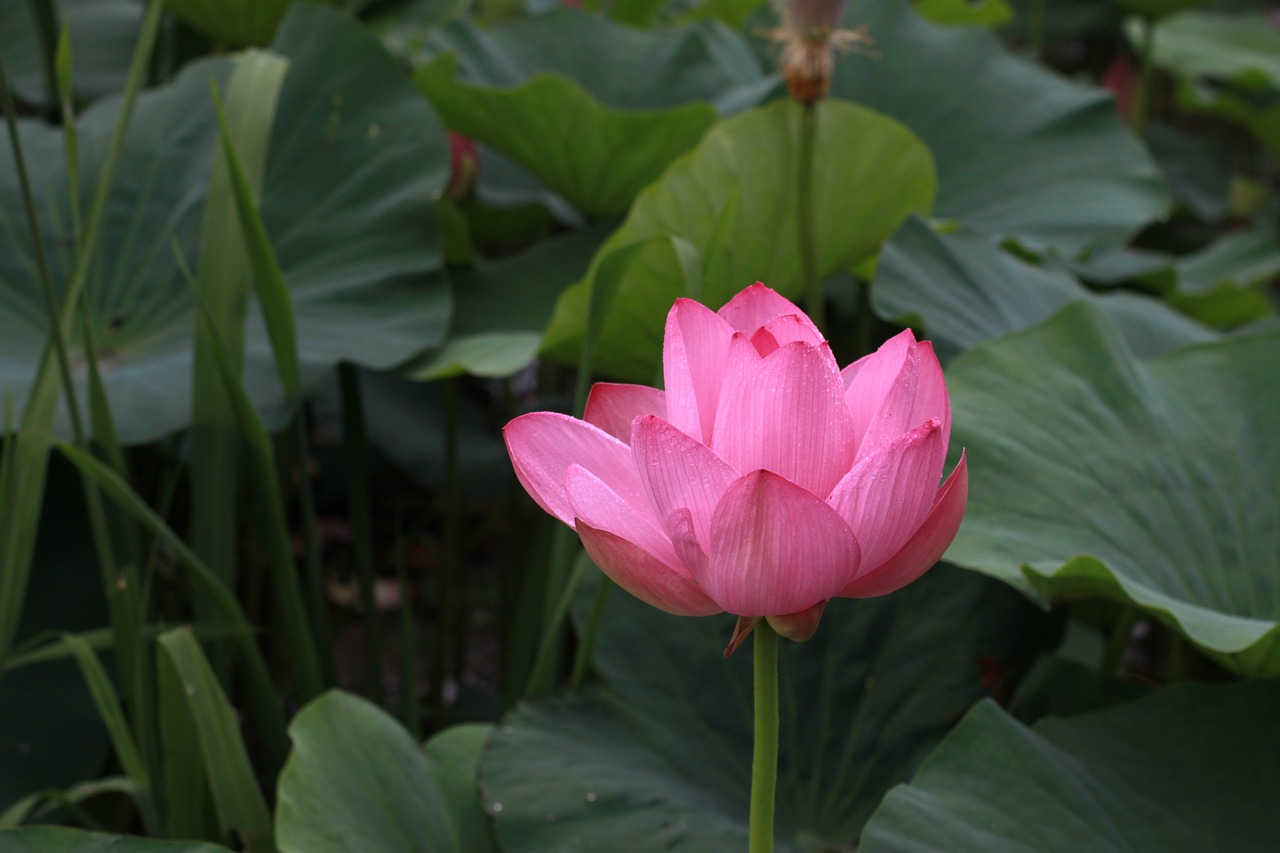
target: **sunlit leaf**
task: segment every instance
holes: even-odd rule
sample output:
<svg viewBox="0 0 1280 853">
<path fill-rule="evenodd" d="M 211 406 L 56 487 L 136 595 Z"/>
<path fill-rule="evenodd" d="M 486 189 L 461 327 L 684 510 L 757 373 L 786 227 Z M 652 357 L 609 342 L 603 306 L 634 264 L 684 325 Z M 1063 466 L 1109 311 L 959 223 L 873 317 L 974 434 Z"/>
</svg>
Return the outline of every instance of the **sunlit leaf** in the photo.
<svg viewBox="0 0 1280 853">
<path fill-rule="evenodd" d="M 679 257 L 659 248 L 638 254 L 623 274 L 593 362 L 600 372 L 637 381 L 650 381 L 659 362 L 664 317 L 677 296 L 694 296 L 714 308 L 757 279 L 791 297 L 799 297 L 800 279 L 796 163 L 801 109 L 792 102 L 779 102 L 719 123 L 695 149 L 640 195 L 623 225 L 601 248 L 585 281 L 569 289 L 559 302 L 547 336 L 546 352 L 562 360 L 573 360 L 585 325 L 589 290 L 602 263 L 614 250 L 662 237 L 677 237 L 698 251 L 701 265 L 698 293 L 685 293 Z M 911 212 L 927 213 L 933 201 L 934 169 L 928 151 L 904 126 L 882 115 L 841 101 L 823 103 L 818 119 L 814 203 L 819 274 L 827 276 L 874 252 Z"/>
</svg>

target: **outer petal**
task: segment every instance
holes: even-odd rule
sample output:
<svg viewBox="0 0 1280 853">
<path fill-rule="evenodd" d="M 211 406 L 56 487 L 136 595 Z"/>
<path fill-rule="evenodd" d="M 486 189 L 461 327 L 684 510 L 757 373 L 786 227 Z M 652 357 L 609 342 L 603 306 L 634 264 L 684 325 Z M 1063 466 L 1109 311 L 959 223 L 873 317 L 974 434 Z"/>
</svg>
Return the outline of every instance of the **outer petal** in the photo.
<svg viewBox="0 0 1280 853">
<path fill-rule="evenodd" d="M 677 299 L 667 317 L 664 335 L 663 356 L 664 380 L 666 392 L 666 418 L 679 429 L 705 443 L 709 442 L 724 373 L 729 360 L 730 342 L 734 333 L 731 326 L 708 308 L 690 299 Z"/>
<path fill-rule="evenodd" d="M 648 508 L 648 502 L 635 470 L 631 452 L 627 445 L 595 426 L 560 413 L 536 412 L 517 417 L 504 427 L 504 437 L 518 480 L 543 510 L 572 526 L 575 519 L 566 488 L 566 476 L 570 466 L 578 464 L 595 474 L 626 501 L 638 508 Z"/>
<path fill-rule="evenodd" d="M 567 473 L 567 487 L 576 515 L 576 528 L 592 560 L 614 581 L 645 602 L 675 615 L 706 615 L 721 612 L 720 608 L 695 585 L 688 570 L 676 557 L 669 540 L 648 511 L 638 511 L 592 473 L 574 464 Z"/>
<path fill-rule="evenodd" d="M 577 525 L 578 532 L 589 555 L 599 568 L 621 587 L 643 601 L 666 612 L 683 616 L 699 616 L 717 614 L 723 610 L 693 583 L 626 539 L 579 521 Z"/>
<path fill-rule="evenodd" d="M 700 587 L 725 610 L 745 617 L 797 613 L 834 596 L 856 573 L 859 560 L 858 544 L 849 528 L 830 507 L 805 490 L 769 471 L 754 471 L 735 482 L 725 494 L 715 512 L 712 529 L 712 554 L 702 566 L 690 566 Z"/>
<path fill-rule="evenodd" d="M 919 370 L 919 357 L 913 333 L 907 329 L 885 343 L 875 352 L 846 367 L 842 373 L 846 400 L 854 425 L 858 459 L 883 446 L 887 441 L 911 428 L 910 420 Z"/>
<path fill-rule="evenodd" d="M 796 305 L 761 283 L 757 282 L 738 293 L 718 312 L 735 330 L 744 332 L 749 338 L 759 329 L 776 318 L 789 315 L 799 318 L 800 322 L 808 327 L 807 340 L 814 343 L 823 341 L 824 337 L 808 317 Z"/>
<path fill-rule="evenodd" d="M 967 501 L 968 482 L 966 457 L 963 453 L 955 470 L 940 490 L 936 501 L 929 515 L 910 540 L 891 558 L 856 577 L 838 594 L 842 597 L 863 598 L 887 594 L 917 579 L 939 560 L 953 541 L 961 523 Z"/>
<path fill-rule="evenodd" d="M 636 419 L 631 436 L 631 444 L 637 472 L 657 518 L 672 537 L 681 536 L 690 525 L 701 549 L 705 551 L 710 548 L 713 512 L 724 493 L 739 476 L 738 472 L 718 457 L 708 448 L 658 417 L 650 416 Z M 688 510 L 688 515 L 678 514 L 678 510 Z"/>
<path fill-rule="evenodd" d="M 738 471 L 767 470 L 780 475 L 824 499 L 853 463 L 853 426 L 843 398 L 840 380 L 826 345 L 818 347 L 792 342 L 766 358 L 757 366 L 727 374 L 711 448 Z"/>
<path fill-rule="evenodd" d="M 832 492 L 828 502 L 853 530 L 861 548 L 864 565 L 875 566 L 892 556 L 908 541 L 930 513 L 936 498 L 946 452 L 940 421 L 933 419 L 921 427 L 903 434 L 887 445 L 860 460 Z"/>
<path fill-rule="evenodd" d="M 942 426 L 942 439 L 944 448 L 949 445 L 951 425 L 951 408 L 942 368 L 933 349 L 931 342 L 923 340 L 917 344 L 919 359 L 919 373 L 916 385 L 916 392 L 908 422 L 913 428 L 934 418 L 938 419 Z"/>
<path fill-rule="evenodd" d="M 636 417 L 643 415 L 655 415 L 666 418 L 665 396 L 663 390 L 641 385 L 614 383 L 596 383 L 591 390 L 585 407 L 584 420 L 623 442 L 630 442 L 632 423 Z"/>
<path fill-rule="evenodd" d="M 576 522 L 584 522 L 596 529 L 605 531 L 625 539 L 686 578 L 693 577 L 676 555 L 669 538 L 647 506 L 637 507 L 630 504 L 599 478 L 581 466 L 571 465 L 566 476 L 566 487 Z"/>
</svg>

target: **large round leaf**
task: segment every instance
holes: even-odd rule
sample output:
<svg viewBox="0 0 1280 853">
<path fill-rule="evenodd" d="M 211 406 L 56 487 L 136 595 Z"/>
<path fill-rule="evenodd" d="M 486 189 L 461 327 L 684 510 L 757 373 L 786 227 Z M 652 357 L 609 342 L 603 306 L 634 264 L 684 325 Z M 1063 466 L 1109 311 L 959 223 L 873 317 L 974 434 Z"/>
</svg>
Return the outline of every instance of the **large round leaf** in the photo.
<svg viewBox="0 0 1280 853">
<path fill-rule="evenodd" d="M 614 589 L 604 617 L 595 663 L 612 690 L 582 692 L 523 705 L 502 721 L 483 760 L 481 778 L 485 802 L 506 850 L 739 851 L 745 847 L 751 758 L 751 643 L 727 660 L 722 655 L 734 621 L 728 616 L 697 619 L 668 616 Z M 815 638 L 806 644 L 781 644 L 781 747 L 778 806 L 780 850 L 833 849 L 852 842 L 886 789 L 909 776 L 920 756 L 936 743 L 971 704 L 987 694 L 983 679 L 994 671 L 1017 673 L 1055 636 L 1052 621 L 996 584 L 941 566 L 914 585 L 883 599 L 831 601 Z M 579 601 L 579 624 L 591 608 L 589 594 Z"/>
<path fill-rule="evenodd" d="M 507 378 L 530 364 L 535 358 L 558 297 L 571 284 L 581 279 L 608 230 L 599 225 L 543 242 L 513 256 L 492 261 L 478 261 L 476 266 L 448 270 L 456 298 L 448 340 L 440 347 L 425 353 L 401 370 L 401 374 L 424 381 L 462 373 L 494 378 Z"/>
<path fill-rule="evenodd" d="M 145 7 L 133 0 L 59 0 L 55 4 L 59 24 L 69 30 L 73 64 L 73 86 L 76 96 L 86 100 L 94 100 L 120 91 L 123 87 Z M 44 57 L 36 23 L 32 16 L 30 0 L 0 0 L 0 50 L 10 86 L 18 97 L 29 103 L 51 105 L 52 100 L 48 91 Z"/>
<path fill-rule="evenodd" d="M 367 700 L 333 690 L 304 707 L 289 727 L 294 749 L 279 779 L 276 824 L 277 841 L 282 853 L 336 853 L 358 850 L 370 853 L 403 853 L 407 851 L 484 851 L 492 848 L 488 829 L 477 806 L 474 774 L 464 772 L 482 747 L 484 732 L 442 733 L 436 737 L 448 739 L 435 747 L 437 757 L 431 760 L 398 722 Z"/>
<path fill-rule="evenodd" d="M 1249 11 L 1234 13 L 1210 12 L 1188 12 L 1159 23 L 1152 54 L 1153 63 L 1183 80 L 1178 95 L 1184 106 L 1243 124 L 1276 157 L 1280 157 L 1280 104 L 1275 91 L 1280 88 L 1280 35 L 1262 12 Z M 1137 43 L 1142 37 L 1141 28 L 1132 21 L 1128 31 L 1131 41 Z"/>
<path fill-rule="evenodd" d="M 1120 325 L 1130 346 L 1140 355 L 1153 354 L 1188 343 L 1205 341 L 1215 337 L 1214 333 L 1153 297 L 1125 293 L 1095 295 L 1064 270 L 1027 263 L 1004 251 L 993 237 L 971 231 L 938 234 L 918 218 L 911 218 L 883 249 L 873 284 L 873 306 L 880 315 L 921 326 L 941 357 L 949 358 L 983 340 L 1039 323 L 1067 303 L 1089 299 L 1109 313 Z"/>
<path fill-rule="evenodd" d="M 1280 34 L 1262 13 L 1187 12 L 1159 23 L 1151 59 L 1159 66 L 1184 77 L 1205 77 L 1235 81 L 1245 85 L 1280 87 Z M 1129 29 L 1131 38 L 1135 42 L 1140 38 L 1138 25 L 1134 23 Z"/>
<path fill-rule="evenodd" d="M 420 70 L 415 79 L 451 128 L 505 152 L 590 217 L 621 216 L 642 188 L 657 178 L 674 158 L 693 147 L 718 118 L 709 102 L 747 88 L 761 96 L 767 82 L 744 40 L 724 27 L 710 23 L 668 30 L 644 31 L 618 25 L 601 16 L 567 8 L 482 31 L 461 20 L 442 27 L 429 41 L 431 51 L 444 54 Z"/>
<path fill-rule="evenodd" d="M 40 826 L 0 832 L 0 853 L 230 853 L 229 849 L 212 843 L 187 841 L 164 841 L 60 827 Z"/>
<path fill-rule="evenodd" d="M 168 8 L 189 24 L 222 44 L 236 47 L 265 44 L 269 42 L 292 0 L 166 0 Z"/>
<path fill-rule="evenodd" d="M 1280 789 L 1280 729 L 1274 723 L 1280 712 L 1280 685 L 1273 681 L 1222 686 L 1179 685 L 1123 706 L 1076 717 L 1046 719 L 1027 729 L 991 703 L 979 704 L 928 759 L 911 785 L 893 789 L 868 825 L 860 849 L 866 853 L 1024 853 L 1075 853 L 1082 850 L 1197 852 L 1208 850 L 1267 850 L 1274 846 L 1277 828 L 1274 792 Z"/>
<path fill-rule="evenodd" d="M 1047 599 L 1099 595 L 1137 604 L 1244 674 L 1280 674 L 1280 542 L 1275 521 L 1280 515 L 1280 442 L 1280 407 L 1275 406 L 1275 390 L 1280 381 L 1280 330 L 1192 346 L 1144 361 L 1135 358 L 1108 317 L 1093 306 L 1077 303 L 1033 329 L 978 346 L 950 364 L 949 377 L 955 427 L 951 446 L 968 448 L 971 480 L 967 516 L 947 559 L 992 574 Z"/>
<path fill-rule="evenodd" d="M 663 320 L 675 297 L 694 296 L 714 309 L 757 279 L 791 297 L 800 296 L 800 270 L 796 178 L 801 107 L 781 101 L 722 122 L 705 137 L 698 148 L 675 163 L 662 179 L 641 193 L 623 226 L 603 246 L 584 282 L 568 290 L 557 305 L 545 349 L 557 357 L 572 358 L 584 329 L 590 292 L 610 255 L 644 247 L 611 274 L 620 276 L 596 354 L 595 368 L 615 376 L 647 382 L 660 360 Z M 898 122 L 850 103 L 829 101 L 819 109 L 813 202 L 819 274 L 826 277 L 875 251 L 911 212 L 929 212 L 934 192 L 933 166 L 927 149 Z M 676 260 L 678 253 L 647 251 L 670 240 L 679 240 L 699 253 L 695 282 Z"/>
<path fill-rule="evenodd" d="M 391 59 L 355 22 L 322 7 L 301 3 L 284 24 L 273 49 L 292 62 L 280 98 L 263 187 L 262 212 L 293 297 L 302 367 L 309 385 L 340 358 L 385 369 L 442 340 L 450 302 L 433 237 L 432 193 L 446 180 L 448 156 L 443 129 Z M 104 219 L 100 249 L 88 283 L 100 360 L 123 442 L 146 441 L 184 427 L 190 416 L 191 343 L 195 319 L 190 287 L 174 255 L 176 245 L 188 259 L 196 257 L 201 210 L 217 136 L 209 93 L 209 78 L 225 82 L 228 62 L 208 59 L 188 67 L 173 83 L 140 96 Z M 9 147 L 0 147 L 0 202 L 6 212 L 0 247 L 0 396 L 12 392 L 20 410 L 42 349 L 47 325 Z M 73 243 L 61 135 L 56 129 L 24 121 L 21 134 L 36 187 L 43 236 L 56 282 L 65 280 L 72 265 Z M 247 387 L 260 408 L 280 408 L 285 398 L 276 380 L 267 336 L 255 311 L 249 319 Z M 84 207 L 101 166 L 119 105 L 114 101 L 97 104 L 79 123 Z M 78 341 L 72 359 L 82 365 Z"/>
<path fill-rule="evenodd" d="M 930 147 L 937 162 L 939 181 L 936 213 L 1037 247 L 1051 245 L 1073 254 L 1095 243 L 1115 246 L 1168 209 L 1168 197 L 1158 170 L 1116 114 L 1110 95 L 1062 80 L 1049 71 L 1011 54 L 993 34 L 979 28 L 944 28 L 921 19 L 906 1 L 851 3 L 843 18 L 846 26 L 866 25 L 875 40 L 877 58 L 851 55 L 838 64 L 831 92 L 866 104 L 902 121 Z"/>
</svg>

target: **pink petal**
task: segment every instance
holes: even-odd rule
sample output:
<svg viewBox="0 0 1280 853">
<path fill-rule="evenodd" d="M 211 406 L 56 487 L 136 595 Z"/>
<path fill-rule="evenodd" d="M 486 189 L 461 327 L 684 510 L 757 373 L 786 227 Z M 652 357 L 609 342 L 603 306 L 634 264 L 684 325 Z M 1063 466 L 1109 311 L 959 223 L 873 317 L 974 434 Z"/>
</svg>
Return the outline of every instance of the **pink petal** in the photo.
<svg viewBox="0 0 1280 853">
<path fill-rule="evenodd" d="M 749 337 L 761 356 L 767 356 L 781 346 L 797 341 L 817 346 L 823 344 L 825 340 L 806 316 L 793 314 L 776 317 L 763 325 Z"/>
<path fill-rule="evenodd" d="M 627 445 L 595 426 L 560 413 L 536 412 L 517 417 L 504 427 L 503 435 L 519 482 L 543 510 L 572 526 L 575 519 L 566 488 L 566 476 L 570 466 L 577 464 L 592 472 L 628 502 L 638 507 L 648 507 L 648 502 L 635 470 L 631 452 Z"/>
<path fill-rule="evenodd" d="M 663 356 L 664 380 L 666 392 L 666 419 L 683 432 L 709 444 L 724 373 L 728 362 L 733 329 L 720 317 L 701 304 L 689 299 L 677 299 L 667 317 L 664 335 Z"/>
<path fill-rule="evenodd" d="M 584 521 L 579 521 L 577 530 L 590 557 L 603 572 L 621 587 L 643 601 L 666 612 L 682 616 L 701 616 L 719 613 L 722 609 L 693 583 L 628 540 L 607 531 L 594 528 Z"/>
<path fill-rule="evenodd" d="M 909 426 L 913 428 L 935 418 L 942 423 L 942 445 L 948 447 L 951 427 L 951 408 L 942 368 L 933 349 L 931 342 L 922 341 L 917 344 L 917 350 L 919 357 L 919 373 L 916 383 L 916 392 L 908 422 Z"/>
<path fill-rule="evenodd" d="M 820 497 L 826 497 L 852 465 L 854 448 L 853 427 L 828 347 L 790 343 L 763 360 L 759 365 L 728 370 L 711 447 L 719 456 L 740 472 L 764 469 L 784 477 Z"/>
<path fill-rule="evenodd" d="M 856 573 L 859 560 L 858 544 L 848 526 L 822 501 L 800 487 L 768 471 L 756 471 L 743 476 L 729 488 L 716 510 L 712 528 L 712 555 L 703 565 L 689 565 L 700 587 L 725 610 L 744 617 L 796 613 L 834 596 Z"/>
<path fill-rule="evenodd" d="M 812 607 L 797 613 L 782 615 L 776 615 L 767 617 L 768 624 L 779 634 L 795 642 L 805 642 L 812 638 L 818 627 L 827 602 L 822 601 Z"/>
<path fill-rule="evenodd" d="M 817 343 L 826 339 L 807 316 L 796 305 L 761 283 L 757 282 L 741 291 L 719 310 L 719 315 L 726 320 L 733 329 L 743 332 L 750 338 L 760 329 L 776 318 L 784 316 L 796 316 L 800 322 L 808 327 L 806 342 Z"/>
<path fill-rule="evenodd" d="M 963 453 L 955 470 L 940 490 L 936 501 L 928 517 L 908 542 L 891 558 L 856 577 L 838 594 L 842 597 L 863 598 L 887 594 L 915 580 L 937 563 L 955 538 L 961 523 L 967 502 L 968 482 L 966 457 Z"/>
<path fill-rule="evenodd" d="M 615 383 L 596 383 L 591 390 L 585 407 L 584 420 L 624 442 L 629 442 L 633 420 L 640 415 L 667 416 L 664 391 L 649 386 Z"/>
<path fill-rule="evenodd" d="M 690 525 L 700 547 L 705 551 L 710 547 L 712 515 L 720 499 L 739 474 L 704 445 L 657 417 L 649 416 L 636 419 L 631 436 L 631 444 L 637 472 L 657 518 L 675 539 Z M 687 510 L 689 516 L 677 515 L 677 510 Z"/>
<path fill-rule="evenodd" d="M 911 414 L 919 368 L 919 358 L 913 333 L 907 329 L 884 343 L 877 351 L 847 366 L 842 373 L 846 400 L 853 420 L 858 459 L 865 456 L 899 434 L 909 429 L 908 420 Z"/>
<path fill-rule="evenodd" d="M 576 522 L 584 522 L 596 529 L 606 531 L 629 541 L 678 573 L 690 578 L 691 574 L 677 556 L 669 538 L 647 505 L 637 506 L 628 502 L 599 478 L 580 465 L 571 465 L 566 476 L 566 487 Z"/>
<path fill-rule="evenodd" d="M 860 546 L 864 565 L 873 566 L 889 558 L 901 548 L 929 515 L 936 498 L 946 452 L 940 421 L 933 419 L 923 426 L 901 435 L 892 442 L 858 461 L 846 477 L 833 490 L 827 501 L 853 530 Z"/>
</svg>

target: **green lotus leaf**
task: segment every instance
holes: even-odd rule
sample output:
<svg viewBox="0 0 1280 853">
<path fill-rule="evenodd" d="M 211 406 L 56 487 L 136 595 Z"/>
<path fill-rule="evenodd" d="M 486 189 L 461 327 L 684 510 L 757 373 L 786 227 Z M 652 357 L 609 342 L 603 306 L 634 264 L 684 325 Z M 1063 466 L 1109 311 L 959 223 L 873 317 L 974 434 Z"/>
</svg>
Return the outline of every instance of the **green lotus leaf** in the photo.
<svg viewBox="0 0 1280 853">
<path fill-rule="evenodd" d="M 1223 685 L 1175 685 L 1133 702 L 1081 716 L 1043 719 L 1028 729 L 989 701 L 976 706 L 927 760 L 911 784 L 890 791 L 866 828 L 859 850 L 869 853 L 932 853 L 943 850 L 959 853 L 1074 853 L 1081 850 L 1158 850 L 1170 853 L 1198 853 L 1205 850 L 1265 850 L 1274 844 L 1276 824 L 1273 792 L 1280 788 L 1280 731 L 1273 723 L 1280 711 L 1280 684 L 1274 681 Z"/>
<path fill-rule="evenodd" d="M 1116 115 L 1111 97 L 1103 91 L 1068 82 L 1041 67 L 1011 54 L 992 33 L 980 28 L 945 28 L 921 19 L 907 2 L 852 2 L 845 13 L 844 26 L 866 26 L 875 41 L 875 56 L 849 55 L 838 63 L 832 86 L 832 95 L 857 101 L 904 122 L 932 151 L 938 168 L 937 215 L 1038 248 L 1053 246 L 1070 255 L 1092 246 L 1118 246 L 1141 227 L 1165 214 L 1170 202 L 1162 178 L 1145 151 Z"/>
<path fill-rule="evenodd" d="M 666 615 L 616 589 L 609 595 L 595 662 L 610 689 L 581 691 L 520 705 L 500 723 L 483 758 L 480 777 L 484 801 L 503 847 L 512 853 L 567 849 L 647 851 L 741 851 L 746 845 L 751 753 L 751 650 L 745 647 L 728 660 L 722 654 L 733 624 L 732 617 L 685 618 Z M 864 821 L 890 786 L 909 777 L 920 757 L 941 739 L 964 710 L 987 693 L 984 679 L 999 689 L 999 674 L 1017 674 L 1057 636 L 1054 624 L 1011 591 L 971 573 L 939 566 L 917 583 L 883 599 L 831 601 L 816 636 L 808 643 L 780 645 L 781 719 L 777 841 L 779 851 L 842 849 L 856 839 Z M 574 614 L 581 627 L 592 607 L 593 591 L 587 590 Z"/>
<path fill-rule="evenodd" d="M 1188 346 L 1154 358 L 1136 359 L 1113 322 L 1096 306 L 1077 302 L 1037 327 L 977 346 L 951 363 L 948 374 L 954 417 L 952 448 L 968 447 L 971 480 L 967 517 L 947 556 L 952 562 L 999 577 L 1045 600 L 1098 596 L 1135 604 L 1241 674 L 1263 676 L 1280 673 L 1280 545 L 1275 520 L 1280 514 L 1280 445 L 1273 440 L 1280 427 L 1280 407 L 1274 406 L 1274 389 L 1280 381 L 1280 329 Z"/>
<path fill-rule="evenodd" d="M 920 326 L 941 357 L 948 360 L 978 342 L 1039 323 L 1067 303 L 1088 300 L 1107 311 L 1119 324 L 1131 348 L 1142 356 L 1190 343 L 1214 339 L 1213 331 L 1187 318 L 1154 297 L 1130 293 L 1096 294 L 1082 286 L 1069 272 L 1053 266 L 1037 266 L 1021 260 L 1003 250 L 992 236 L 966 231 L 938 234 L 918 218 L 911 218 L 882 251 L 873 283 L 873 307 L 882 316 Z"/>
<path fill-rule="evenodd" d="M 529 365 L 535 358 L 558 297 L 571 284 L 581 279 L 598 247 L 610 231 L 606 226 L 597 226 L 542 242 L 519 254 L 491 261 L 482 261 L 475 266 L 448 270 L 456 298 L 448 340 L 440 347 L 422 354 L 398 372 L 413 379 L 426 380 L 464 373 L 491 378 L 507 378 Z"/>
<path fill-rule="evenodd" d="M 39 826 L 0 832 L 0 853 L 230 853 L 229 848 L 207 842 L 150 840 L 136 837 L 52 826 Z"/>
<path fill-rule="evenodd" d="M 263 185 L 262 212 L 293 300 L 304 383 L 311 387 L 340 359 L 385 369 L 443 340 L 450 302 L 434 238 L 432 195 L 446 180 L 448 157 L 443 129 L 388 55 L 353 20 L 320 6 L 299 3 L 282 26 L 273 49 L 292 63 L 281 93 Z M 217 59 L 195 62 L 168 85 L 140 95 L 104 220 L 100 249 L 87 285 L 100 361 L 122 442 L 149 441 L 188 425 L 194 312 L 190 287 L 174 254 L 196 258 L 201 210 L 217 135 L 209 92 L 210 78 L 225 83 L 229 62 Z M 43 347 L 47 327 L 32 249 L 8 145 L 0 149 L 0 307 L 0 398 L 12 394 L 19 415 Z M 72 263 L 74 239 L 60 132 L 25 120 L 20 130 L 35 188 L 43 235 L 55 282 L 65 280 Z M 255 307 L 249 319 L 246 386 L 258 407 L 270 415 L 285 410 L 265 330 Z M 101 166 L 119 102 L 97 103 L 79 122 L 84 208 Z M 84 361 L 78 340 L 71 353 L 78 371 Z"/>
<path fill-rule="evenodd" d="M 719 117 L 709 102 L 748 90 L 763 96 L 767 82 L 744 39 L 721 25 L 701 24 L 664 31 L 639 31 L 575 9 L 565 9 L 483 30 L 461 19 L 442 26 L 427 42 L 436 59 L 420 69 L 414 78 L 450 128 L 501 150 L 590 217 L 623 215 L 638 192 L 660 176 L 670 162 L 694 146 Z"/>
<path fill-rule="evenodd" d="M 1152 61 L 1159 67 L 1180 77 L 1191 78 L 1201 77 L 1232 81 L 1251 87 L 1267 86 L 1280 89 L 1280 35 L 1261 12 L 1226 13 L 1222 12 L 1187 12 L 1160 22 L 1153 48 Z M 1138 23 L 1132 21 L 1128 31 L 1131 42 L 1140 38 Z"/>
<path fill-rule="evenodd" d="M 166 0 L 166 5 L 171 11 L 190 25 L 219 43 L 235 47 L 268 44 L 293 0 Z"/>
<path fill-rule="evenodd" d="M 995 27 L 1007 23 L 1013 16 L 1012 10 L 1004 0 L 925 0 L 915 0 L 915 8 L 918 14 L 935 23 L 949 26 L 972 25 Z"/>
<path fill-rule="evenodd" d="M 276 824 L 277 840 L 282 853 L 345 853 L 356 850 L 372 853 L 402 853 L 406 851 L 470 851 L 482 853 L 496 849 L 478 802 L 474 769 L 490 729 L 486 724 L 447 728 L 428 741 L 424 750 L 397 721 L 367 700 L 335 690 L 318 697 L 300 712 L 289 727 L 294 749 L 279 779 Z"/>
<path fill-rule="evenodd" d="M 636 381 L 650 381 L 659 362 L 664 318 L 676 296 L 693 296 L 715 309 L 757 279 L 791 297 L 799 298 L 800 278 L 796 167 L 801 107 L 784 100 L 720 122 L 691 153 L 674 163 L 661 180 L 642 191 L 626 220 L 600 250 L 585 281 L 569 289 L 560 300 L 547 335 L 546 353 L 571 361 L 581 341 L 591 286 L 611 254 L 665 239 L 677 239 L 697 252 L 697 283 L 681 271 L 672 252 L 642 249 L 625 265 L 593 361 L 599 372 Z M 827 101 L 820 107 L 815 153 L 814 221 L 819 274 L 826 277 L 875 252 L 910 213 L 927 213 L 934 197 L 933 164 L 928 151 L 901 123 L 847 102 Z"/>
<path fill-rule="evenodd" d="M 123 87 L 145 8 L 132 0 L 59 0 L 51 4 L 56 10 L 58 24 L 69 29 L 73 66 L 73 90 L 79 98 L 90 101 L 119 92 Z M 27 0 L 0 0 L 0 55 L 4 57 L 5 70 L 10 86 L 17 97 L 31 104 L 51 105 L 56 102 L 47 87 L 44 59 L 36 22 L 31 13 L 32 3 Z"/>
</svg>

